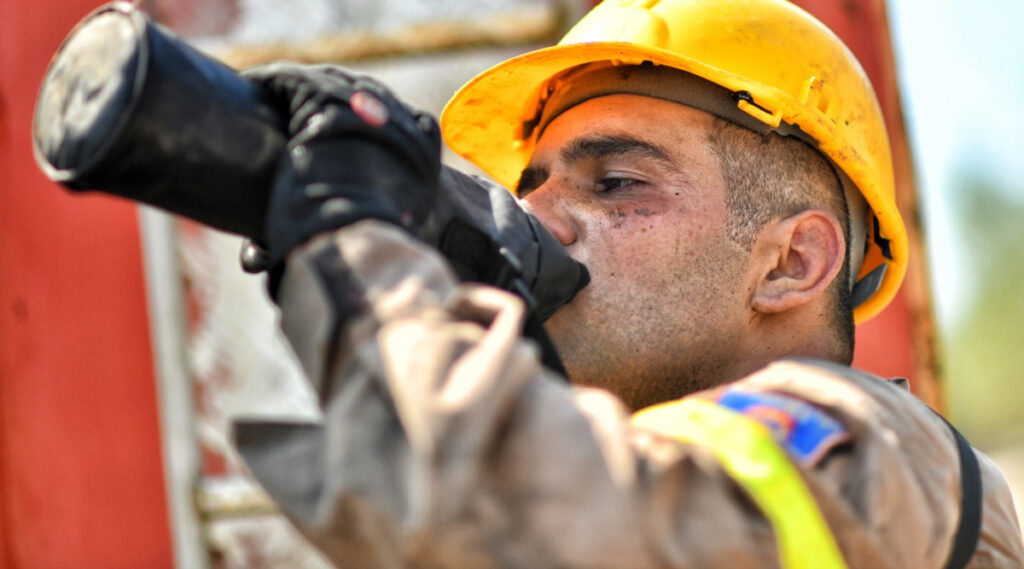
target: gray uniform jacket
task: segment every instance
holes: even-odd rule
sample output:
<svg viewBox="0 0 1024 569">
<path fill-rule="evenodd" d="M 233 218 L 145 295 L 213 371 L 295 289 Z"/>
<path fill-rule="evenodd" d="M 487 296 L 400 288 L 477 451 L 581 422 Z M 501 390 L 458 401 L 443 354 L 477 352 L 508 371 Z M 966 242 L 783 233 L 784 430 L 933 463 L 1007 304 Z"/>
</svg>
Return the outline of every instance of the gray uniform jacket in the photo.
<svg viewBox="0 0 1024 569">
<path fill-rule="evenodd" d="M 487 286 L 459 285 L 442 257 L 401 231 L 380 222 L 364 221 L 308 243 L 292 255 L 279 294 L 283 328 L 321 401 L 322 424 L 237 423 L 236 442 L 249 467 L 297 528 L 339 568 L 540 568 L 777 567 L 780 559 L 772 526 L 708 449 L 631 426 L 629 412 L 608 392 L 570 385 L 540 365 L 536 345 L 520 336 L 525 309 L 519 298 Z M 946 425 L 908 392 L 872 376 L 832 364 L 783 360 L 734 384 L 747 391 L 784 394 L 812 404 L 841 422 L 846 436 L 811 461 L 794 461 L 850 568 L 943 568 L 960 518 L 960 469 L 955 439 Z M 1007 485 L 991 460 L 977 452 L 984 491 L 981 536 L 970 567 L 1024 567 L 1024 547 Z"/>
</svg>

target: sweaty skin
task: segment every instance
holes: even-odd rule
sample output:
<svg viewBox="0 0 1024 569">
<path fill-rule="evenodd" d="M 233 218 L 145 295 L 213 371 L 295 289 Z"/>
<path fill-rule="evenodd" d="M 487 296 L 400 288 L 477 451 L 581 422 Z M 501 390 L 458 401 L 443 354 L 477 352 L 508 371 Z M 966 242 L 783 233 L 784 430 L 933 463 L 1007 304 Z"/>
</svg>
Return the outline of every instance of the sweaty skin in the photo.
<svg viewBox="0 0 1024 569">
<path fill-rule="evenodd" d="M 610 95 L 586 101 L 557 117 L 542 134 L 535 153 L 520 181 L 519 194 L 526 206 L 591 272 L 591 283 L 546 323 L 573 380 L 613 391 L 635 409 L 740 377 L 757 367 L 737 356 L 748 352 L 743 331 L 753 315 L 749 300 L 757 276 L 748 267 L 749 252 L 727 237 L 726 185 L 721 170 L 706 141 L 711 115 L 674 103 L 633 95 Z"/>
</svg>

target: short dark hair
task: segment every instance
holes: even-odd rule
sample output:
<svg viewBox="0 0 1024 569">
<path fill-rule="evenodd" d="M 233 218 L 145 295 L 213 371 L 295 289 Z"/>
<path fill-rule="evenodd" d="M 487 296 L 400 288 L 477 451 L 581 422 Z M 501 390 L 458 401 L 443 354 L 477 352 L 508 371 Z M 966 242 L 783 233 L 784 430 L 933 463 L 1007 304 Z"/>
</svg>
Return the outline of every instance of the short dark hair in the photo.
<svg viewBox="0 0 1024 569">
<path fill-rule="evenodd" d="M 828 290 L 834 299 L 831 322 L 838 344 L 837 359 L 848 363 L 852 360 L 854 341 L 853 311 L 849 272 L 850 247 L 849 210 L 840 180 L 833 166 L 820 152 L 798 138 L 771 133 L 762 135 L 715 116 L 708 137 L 710 148 L 718 160 L 726 183 L 730 238 L 749 251 L 758 232 L 771 220 L 787 217 L 809 209 L 824 209 L 836 215 L 840 222 L 847 245 L 842 269 Z"/>
</svg>

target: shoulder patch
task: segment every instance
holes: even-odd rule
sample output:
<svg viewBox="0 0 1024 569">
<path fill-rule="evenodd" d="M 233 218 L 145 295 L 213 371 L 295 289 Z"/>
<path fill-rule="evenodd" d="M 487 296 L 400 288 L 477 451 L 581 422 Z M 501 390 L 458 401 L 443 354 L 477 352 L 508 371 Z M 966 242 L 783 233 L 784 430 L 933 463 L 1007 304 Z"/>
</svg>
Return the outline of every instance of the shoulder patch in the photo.
<svg viewBox="0 0 1024 569">
<path fill-rule="evenodd" d="M 735 389 L 726 389 L 717 399 L 718 404 L 755 420 L 767 427 L 780 446 L 795 460 L 805 466 L 814 466 L 834 447 L 851 439 L 850 434 L 840 422 L 824 410 L 798 398 L 774 392 L 748 392 Z"/>
</svg>

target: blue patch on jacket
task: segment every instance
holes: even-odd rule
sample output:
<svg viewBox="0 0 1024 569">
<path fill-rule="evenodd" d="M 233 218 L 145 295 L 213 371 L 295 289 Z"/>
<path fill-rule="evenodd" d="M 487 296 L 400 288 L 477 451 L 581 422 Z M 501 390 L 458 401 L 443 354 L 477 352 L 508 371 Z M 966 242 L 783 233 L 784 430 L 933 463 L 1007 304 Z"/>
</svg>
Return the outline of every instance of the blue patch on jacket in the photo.
<svg viewBox="0 0 1024 569">
<path fill-rule="evenodd" d="M 769 392 L 750 392 L 728 389 L 716 400 L 720 405 L 740 413 L 766 426 L 783 449 L 797 461 L 806 466 L 817 464 L 829 450 L 851 438 L 844 425 L 825 411 L 807 402 L 792 396 Z"/>
</svg>

